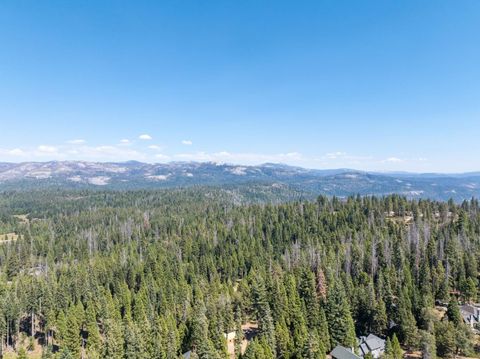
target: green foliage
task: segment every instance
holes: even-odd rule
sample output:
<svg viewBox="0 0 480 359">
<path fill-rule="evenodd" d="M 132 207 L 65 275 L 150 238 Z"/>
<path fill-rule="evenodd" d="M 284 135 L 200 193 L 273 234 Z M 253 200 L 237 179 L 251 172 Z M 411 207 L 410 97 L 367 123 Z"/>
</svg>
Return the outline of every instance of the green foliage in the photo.
<svg viewBox="0 0 480 359">
<path fill-rule="evenodd" d="M 468 357 L 473 355 L 472 334 L 470 328 L 466 325 L 462 323 L 462 324 L 457 327 L 455 331 L 455 339 L 456 353 L 463 355 Z"/>
<path fill-rule="evenodd" d="M 402 359 L 403 357 L 403 351 L 398 340 L 397 336 L 394 334 L 392 338 L 391 345 L 391 359 Z"/>
<path fill-rule="evenodd" d="M 469 277 L 463 284 L 463 289 L 464 297 L 467 302 L 475 302 L 477 299 L 477 280 L 471 277 Z"/>
<path fill-rule="evenodd" d="M 328 295 L 326 310 L 327 318 L 331 340 L 331 347 L 334 347 L 339 344 L 349 348 L 356 346 L 356 339 L 354 325 L 350 310 L 350 307 L 347 300 L 344 289 L 340 281 L 336 281 L 332 287 Z"/>
<path fill-rule="evenodd" d="M 435 326 L 435 338 L 437 351 L 437 355 L 443 358 L 448 358 L 453 357 L 456 352 L 455 327 L 453 323 L 449 321 L 438 322 Z"/>
<path fill-rule="evenodd" d="M 388 337 L 387 337 L 385 346 L 384 359 L 392 359 L 393 357 L 393 351 L 391 339 Z"/>
<path fill-rule="evenodd" d="M 378 335 L 382 336 L 387 333 L 388 320 L 385 303 L 381 297 L 377 302 L 374 308 L 373 318 L 372 327 L 371 325 L 372 332 Z"/>
<path fill-rule="evenodd" d="M 63 348 L 67 349 L 70 354 L 75 358 L 79 357 L 81 344 L 80 331 L 80 324 L 81 320 L 78 316 L 78 313 L 75 306 L 70 306 L 67 312 L 65 320 L 65 326 L 63 338 Z"/>
<path fill-rule="evenodd" d="M 20 347 L 19 336 L 45 335 L 49 345 L 59 346 L 57 357 L 78 358 L 83 354 L 91 358 L 176 358 L 191 349 L 193 358 L 227 358 L 224 333 L 236 332 L 235 353 L 239 354 L 243 337 L 255 336 L 244 356 L 248 358 L 322 358 L 337 344 L 356 348 L 356 336 L 372 334 L 389 335 L 389 323 L 396 323 L 394 330 L 399 334 L 387 340 L 386 359 L 398 359 L 402 356 L 401 343 L 405 349 L 421 349 L 426 359 L 472 353 L 472 336 L 460 315 L 457 301 L 452 296 L 447 313 L 448 321 L 440 321 L 431 315 L 435 299 L 445 299 L 451 291 L 459 289 L 458 297 L 473 302 L 477 296 L 478 257 L 480 253 L 480 209 L 476 199 L 461 205 L 428 201 L 409 201 L 401 196 L 332 198 L 320 197 L 316 202 L 252 205 L 234 205 L 212 189 L 194 190 L 118 192 L 3 192 L 0 197 L 0 226 L 20 234 L 19 241 L 0 245 L 0 332 L 4 347 Z M 21 223 L 11 215 L 29 213 L 29 224 Z M 242 325 L 248 324 L 251 332 L 242 332 Z M 51 357 L 51 351 L 44 349 L 43 357 Z"/>
<path fill-rule="evenodd" d="M 274 357 L 273 353 L 270 348 L 270 347 L 266 341 L 262 340 L 254 339 L 250 345 L 248 347 L 242 359 L 273 359 Z"/>
<path fill-rule="evenodd" d="M 456 326 L 459 326 L 463 321 L 460 311 L 458 303 L 455 299 L 451 299 L 449 303 L 447 309 L 447 316 L 450 321 Z"/>
<path fill-rule="evenodd" d="M 313 332 L 311 332 L 308 337 L 308 345 L 305 351 L 303 356 L 304 358 L 313 359 L 325 359 L 325 349 L 322 342 L 318 336 Z"/>
<path fill-rule="evenodd" d="M 411 300 L 406 288 L 403 289 L 399 304 L 399 318 L 400 334 L 402 341 L 407 347 L 411 348 L 415 348 L 418 344 L 418 340 L 419 340 L 417 324 L 414 316 L 411 310 Z M 392 345 L 394 344 L 392 340 Z"/>
<path fill-rule="evenodd" d="M 53 349 L 52 346 L 48 345 L 43 348 L 42 353 L 41 359 L 53 359 L 54 357 Z M 96 357 L 91 357 L 94 358 Z"/>
<path fill-rule="evenodd" d="M 18 359 L 28 359 L 27 353 L 25 349 L 26 348 L 20 348 L 19 352 L 18 353 Z"/>
<path fill-rule="evenodd" d="M 432 334 L 426 331 L 422 331 L 420 337 L 421 337 L 420 342 L 420 349 L 422 353 L 422 358 L 425 359 L 436 359 L 436 350 L 437 352 L 436 345 L 435 336 Z"/>
<path fill-rule="evenodd" d="M 86 345 L 87 352 L 89 353 L 89 356 L 94 358 L 98 356 L 100 351 L 102 342 L 101 341 L 101 337 L 99 328 L 97 323 L 96 314 L 93 302 L 90 302 L 86 310 L 86 330 L 88 334 Z"/>
</svg>

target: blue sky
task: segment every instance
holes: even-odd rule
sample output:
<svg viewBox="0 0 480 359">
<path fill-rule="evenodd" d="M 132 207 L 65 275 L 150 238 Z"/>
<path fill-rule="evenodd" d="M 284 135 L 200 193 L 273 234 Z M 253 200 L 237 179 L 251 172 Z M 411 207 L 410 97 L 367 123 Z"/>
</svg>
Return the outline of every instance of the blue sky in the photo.
<svg viewBox="0 0 480 359">
<path fill-rule="evenodd" d="M 5 0 L 0 2 L 0 161 L 35 161 L 76 159 L 106 161 L 140 160 L 150 162 L 187 161 L 215 161 L 247 164 L 278 162 L 316 168 L 348 167 L 366 170 L 427 172 L 431 171 L 454 172 L 480 170 L 480 4 L 478 0 L 442 1 L 337 0 L 295 1 L 230 0 L 216 1 L 67 1 Z"/>
</svg>

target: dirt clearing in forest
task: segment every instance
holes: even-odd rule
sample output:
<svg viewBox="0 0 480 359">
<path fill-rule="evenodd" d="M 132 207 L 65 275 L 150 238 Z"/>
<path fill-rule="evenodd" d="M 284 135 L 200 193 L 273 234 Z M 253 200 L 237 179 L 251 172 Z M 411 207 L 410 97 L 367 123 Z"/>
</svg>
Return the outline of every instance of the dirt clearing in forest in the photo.
<svg viewBox="0 0 480 359">
<path fill-rule="evenodd" d="M 13 233 L 0 234 L 0 244 L 3 243 L 15 241 L 17 240 L 19 236 L 15 233 L 11 232 Z"/>
</svg>

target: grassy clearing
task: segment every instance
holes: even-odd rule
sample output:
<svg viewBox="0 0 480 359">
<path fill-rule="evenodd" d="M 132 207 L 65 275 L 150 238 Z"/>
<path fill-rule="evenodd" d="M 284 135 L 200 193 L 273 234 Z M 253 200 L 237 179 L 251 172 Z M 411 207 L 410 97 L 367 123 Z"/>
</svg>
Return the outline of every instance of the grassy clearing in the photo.
<svg viewBox="0 0 480 359">
<path fill-rule="evenodd" d="M 30 359 L 41 359 L 42 354 L 40 350 L 39 352 L 27 352 L 27 357 Z M 18 358 L 18 354 L 14 352 L 5 352 L 3 358 L 6 359 L 14 359 Z"/>
<path fill-rule="evenodd" d="M 35 340 L 34 341 L 34 345 L 33 350 L 29 351 L 30 350 L 26 350 L 27 358 L 32 359 L 41 359 L 42 355 L 42 347 L 39 343 L 37 339 Z M 11 348 L 10 347 L 6 349 L 5 350 L 3 358 L 4 359 L 14 359 L 18 358 L 18 353 Z M 20 341 L 20 348 L 22 348 L 26 349 L 28 346 L 29 338 L 24 335 L 21 334 Z"/>
<path fill-rule="evenodd" d="M 443 318 L 446 314 L 447 308 L 442 307 L 438 306 L 436 306 L 433 310 L 432 308 L 432 313 L 437 320 L 439 321 L 443 319 Z"/>
</svg>

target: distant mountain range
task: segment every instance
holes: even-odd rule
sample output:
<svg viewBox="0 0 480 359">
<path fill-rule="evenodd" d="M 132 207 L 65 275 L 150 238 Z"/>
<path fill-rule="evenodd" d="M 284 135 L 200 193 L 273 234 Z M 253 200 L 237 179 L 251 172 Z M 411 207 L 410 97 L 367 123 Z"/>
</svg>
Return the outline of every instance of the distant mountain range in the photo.
<svg viewBox="0 0 480 359">
<path fill-rule="evenodd" d="M 133 161 L 118 163 L 107 163 L 76 161 L 53 161 L 46 162 L 0 163 L 0 190 L 47 188 L 81 189 L 90 188 L 119 189 L 143 189 L 197 186 L 216 186 L 225 188 L 246 187 L 269 189 L 273 192 L 290 192 L 308 197 L 312 197 L 321 194 L 343 197 L 354 194 L 369 195 L 382 195 L 397 193 L 412 198 L 427 198 L 441 200 L 453 199 L 457 201 L 480 196 L 480 172 L 457 174 L 443 174 L 385 173 L 367 172 L 348 169 L 316 170 L 277 164 L 268 163 L 256 166 L 246 166 L 214 163 L 176 162 L 165 164 L 150 164 Z"/>
</svg>

